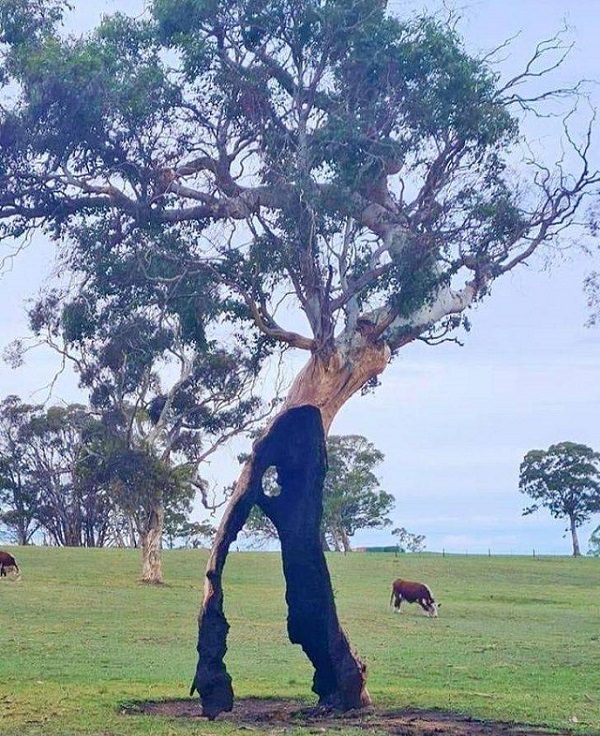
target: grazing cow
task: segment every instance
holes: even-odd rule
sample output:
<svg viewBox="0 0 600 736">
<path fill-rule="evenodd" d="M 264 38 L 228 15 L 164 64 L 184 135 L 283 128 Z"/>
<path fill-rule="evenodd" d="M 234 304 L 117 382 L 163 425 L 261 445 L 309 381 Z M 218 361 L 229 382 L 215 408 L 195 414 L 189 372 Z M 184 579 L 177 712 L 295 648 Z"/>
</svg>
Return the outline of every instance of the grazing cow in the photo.
<svg viewBox="0 0 600 736">
<path fill-rule="evenodd" d="M 417 602 L 430 617 L 438 617 L 438 605 L 434 599 L 428 586 L 424 584 L 401 579 L 398 579 L 393 582 L 390 604 L 394 603 L 395 612 L 400 612 L 401 602 L 405 600 L 410 603 Z"/>
<path fill-rule="evenodd" d="M 6 570 L 11 567 L 17 575 L 21 575 L 20 574 L 19 568 L 15 559 L 12 555 L 7 552 L 0 550 L 0 576 L 6 576 L 7 574 Z"/>
</svg>

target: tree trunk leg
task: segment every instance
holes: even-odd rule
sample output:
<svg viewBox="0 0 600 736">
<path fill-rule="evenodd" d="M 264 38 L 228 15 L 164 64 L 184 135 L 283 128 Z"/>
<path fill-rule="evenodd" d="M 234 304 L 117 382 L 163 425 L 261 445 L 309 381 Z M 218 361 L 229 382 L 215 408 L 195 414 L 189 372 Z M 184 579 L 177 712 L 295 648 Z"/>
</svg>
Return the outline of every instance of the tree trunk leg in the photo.
<svg viewBox="0 0 600 736">
<path fill-rule="evenodd" d="M 233 690 L 230 677 L 223 662 L 227 649 L 226 641 L 229 625 L 223 611 L 222 574 L 229 548 L 243 526 L 250 512 L 259 489 L 262 476 L 266 467 L 257 475 L 256 453 L 246 463 L 216 535 L 206 569 L 203 604 L 198 617 L 198 638 L 197 651 L 199 656 L 195 674 L 190 692 L 191 696 L 195 690 L 199 693 L 203 715 L 212 720 L 220 713 L 231 711 L 233 707 Z"/>
<path fill-rule="evenodd" d="M 319 697 L 319 703 L 344 710 L 363 707 L 372 703 L 366 687 L 366 667 L 353 651 L 337 617 L 333 591 L 323 549 L 320 527 L 322 514 L 322 496 L 326 465 L 325 438 L 319 412 L 313 407 L 306 406 L 290 410 L 283 418 L 278 433 L 273 436 L 272 463 L 277 467 L 281 493 L 275 497 L 259 496 L 258 503 L 277 528 L 281 543 L 288 609 L 288 633 L 291 641 L 301 645 L 314 667 L 313 690 Z"/>
<path fill-rule="evenodd" d="M 371 702 L 366 686 L 366 668 L 353 652 L 337 618 L 332 587 L 321 546 L 320 529 L 323 481 L 326 469 L 325 438 L 319 410 L 311 405 L 287 410 L 274 422 L 267 434 L 256 443 L 251 457 L 245 466 L 220 527 L 207 565 L 203 606 L 199 616 L 198 663 L 191 691 L 199 691 L 204 715 L 211 719 L 233 707 L 233 689 L 223 661 L 226 651 L 226 638 L 229 627 L 223 612 L 222 572 L 229 548 L 244 524 L 254 503 L 258 502 L 277 527 L 281 540 L 288 609 L 288 631 L 291 641 L 301 645 L 315 668 L 313 687 L 321 703 L 344 709 L 363 707 Z M 270 465 L 277 468 L 281 494 L 272 498 L 263 495 L 261 481 L 265 471 Z"/>
<path fill-rule="evenodd" d="M 331 583 L 323 552 L 319 547 L 308 548 L 292 539 L 282 543 L 283 564 L 286 583 L 286 601 L 288 605 L 288 633 L 291 642 L 300 645 L 315 669 L 312 688 L 319 698 L 319 703 L 343 710 L 360 708 L 370 704 L 371 700 L 366 687 L 366 667 L 352 650 L 348 639 L 338 620 Z"/>
</svg>

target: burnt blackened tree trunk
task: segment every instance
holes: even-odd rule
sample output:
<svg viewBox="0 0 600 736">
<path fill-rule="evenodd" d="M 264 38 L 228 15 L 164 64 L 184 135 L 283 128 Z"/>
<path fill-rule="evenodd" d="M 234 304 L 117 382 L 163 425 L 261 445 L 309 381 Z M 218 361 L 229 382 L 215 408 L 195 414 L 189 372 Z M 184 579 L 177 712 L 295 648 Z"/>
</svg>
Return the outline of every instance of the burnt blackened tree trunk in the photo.
<svg viewBox="0 0 600 736">
<path fill-rule="evenodd" d="M 223 663 L 228 625 L 223 610 L 222 572 L 229 547 L 241 529 L 253 504 L 257 503 L 277 528 L 281 543 L 288 610 L 288 632 L 291 642 L 300 644 L 314 666 L 313 690 L 319 697 L 319 703 L 345 709 L 365 706 L 371 702 L 366 687 L 366 667 L 353 652 L 337 617 L 332 587 L 322 547 L 320 532 L 323 483 L 327 465 L 324 431 L 319 408 L 307 405 L 290 409 L 278 418 L 264 437 L 258 441 L 237 485 L 235 500 L 222 524 L 209 561 L 203 607 L 199 617 L 198 664 L 192 690 L 198 689 L 205 715 L 211 718 L 233 707 L 233 692 L 230 678 Z M 266 497 L 262 489 L 262 476 L 271 465 L 277 469 L 280 494 Z"/>
</svg>

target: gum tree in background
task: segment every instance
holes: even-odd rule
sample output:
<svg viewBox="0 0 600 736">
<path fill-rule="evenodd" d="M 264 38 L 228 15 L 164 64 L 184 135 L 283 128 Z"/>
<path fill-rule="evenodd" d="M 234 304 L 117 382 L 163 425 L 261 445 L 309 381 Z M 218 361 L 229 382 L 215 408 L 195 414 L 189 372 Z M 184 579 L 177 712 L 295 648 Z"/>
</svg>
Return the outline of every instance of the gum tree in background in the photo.
<svg viewBox="0 0 600 736">
<path fill-rule="evenodd" d="M 589 540 L 589 544 L 588 555 L 600 557 L 600 525 L 593 530 Z"/>
<path fill-rule="evenodd" d="M 40 532 L 55 545 L 92 547 L 144 543 L 144 535 L 158 499 L 167 518 L 186 516 L 194 493 L 188 466 L 174 466 L 153 455 L 147 447 L 133 448 L 125 442 L 106 417 L 99 418 L 89 407 L 78 405 L 44 407 L 22 403 L 16 396 L 9 396 L 0 403 L 0 523 L 18 543 L 27 544 L 36 532 Z"/>
<path fill-rule="evenodd" d="M 98 430 L 84 443 L 79 462 L 79 475 L 82 485 L 109 499 L 112 505 L 111 532 L 114 539 L 121 531 L 121 538 L 142 549 L 142 566 L 141 581 L 150 584 L 163 583 L 162 560 L 162 541 L 164 520 L 167 515 L 185 515 L 190 511 L 195 492 L 194 466 L 158 451 L 157 445 L 146 442 L 137 431 L 131 432 L 131 423 L 138 427 L 145 423 L 141 420 L 130 421 L 132 411 L 119 415 L 102 415 Z"/>
<path fill-rule="evenodd" d="M 326 523 L 323 529 L 327 543 L 335 550 L 346 552 L 351 550 L 350 539 L 359 529 L 382 528 L 391 525 L 391 520 L 386 516 L 394 506 L 394 496 L 379 488 L 379 481 L 374 472 L 374 468 L 383 461 L 384 455 L 370 442 L 364 437 L 356 435 L 330 436 L 327 444 L 328 454 L 328 472 L 324 486 L 324 514 Z"/>
<path fill-rule="evenodd" d="M 70 285 L 45 291 L 29 311 L 31 332 L 73 364 L 82 388 L 88 391 L 93 410 L 102 417 L 107 436 L 97 455 L 112 454 L 114 462 L 105 462 L 98 481 L 111 486 L 110 469 L 114 474 L 112 489 L 133 525 L 142 551 L 142 582 L 163 583 L 161 544 L 165 514 L 185 510 L 174 499 L 182 499 L 181 484 L 172 482 L 174 472 L 192 494 L 195 486 L 207 508 L 210 504 L 200 470 L 202 465 L 226 441 L 264 419 L 270 409 L 264 410 L 255 392 L 255 384 L 266 349 L 265 340 L 240 337 L 232 348 L 219 344 L 211 334 L 218 322 L 228 317 L 216 285 L 207 272 L 183 266 L 176 258 L 182 247 L 175 235 L 163 237 L 151 232 L 122 233 L 116 240 L 106 219 L 100 218 L 92 224 L 82 223 L 70 229 L 69 247 L 61 253 L 60 268 L 71 275 Z M 12 346 L 13 363 L 19 363 L 28 347 L 22 342 Z M 122 473 L 130 467 L 138 486 L 127 481 Z M 157 461 L 165 466 L 162 472 L 156 465 Z"/>
<path fill-rule="evenodd" d="M 400 551 L 405 552 L 407 551 L 413 553 L 423 552 L 426 548 L 425 539 L 425 535 L 411 533 L 404 527 L 392 529 L 392 535 L 396 537 L 398 546 Z"/>
<path fill-rule="evenodd" d="M 12 529 L 19 544 L 27 544 L 38 529 L 56 546 L 103 546 L 107 541 L 111 526 L 112 501 L 104 489 L 86 483 L 81 474 L 81 461 L 86 443 L 99 427 L 99 423 L 84 406 L 77 405 L 45 407 L 23 403 L 15 396 L 9 396 L 0 403 L 0 443 L 1 463 L 0 518 L 4 525 Z"/>
<path fill-rule="evenodd" d="M 568 519 L 568 531 L 572 538 L 573 556 L 581 556 L 577 532 L 577 528 L 589 520 L 592 515 L 600 512 L 600 454 L 585 445 L 567 442 L 552 445 L 546 450 L 532 450 L 527 453 L 520 467 L 519 490 L 535 502 L 523 510 L 523 515 L 531 514 L 541 507 L 547 509 L 555 519 Z"/>
<path fill-rule="evenodd" d="M 600 273 L 596 271 L 592 271 L 585 279 L 584 284 L 584 290 L 587 300 L 587 305 L 589 309 L 589 317 L 587 323 L 588 326 L 593 327 L 600 325 Z"/>
<path fill-rule="evenodd" d="M 584 281 L 584 292 L 586 296 L 589 313 L 589 317 L 586 324 L 590 327 L 596 327 L 600 326 L 600 272 L 596 270 L 592 270 L 587 276 Z M 588 227 L 595 241 L 598 248 L 598 238 L 600 234 L 600 191 L 598 191 L 592 206 L 589 211 Z"/>
<path fill-rule="evenodd" d="M 9 539 L 19 545 L 27 545 L 39 528 L 38 510 L 40 506 L 39 487 L 33 482 L 31 465 L 27 456 L 27 446 L 22 442 L 28 431 L 28 427 L 32 417 L 39 408 L 22 402 L 17 396 L 11 395 L 0 401 L 0 528 L 5 530 Z"/>
<path fill-rule="evenodd" d="M 287 463 L 318 491 L 324 475 L 324 442 L 311 434 L 327 433 L 337 412 L 354 394 L 374 385 L 393 357 L 414 340 L 440 341 L 460 327 L 469 308 L 490 293 L 494 281 L 527 261 L 539 249 L 552 244 L 572 222 L 586 192 L 599 181 L 588 162 L 589 132 L 580 139 L 568 129 L 569 90 L 540 90 L 540 79 L 563 61 L 565 49 L 558 38 L 540 42 L 522 73 L 503 80 L 493 61 L 507 51 L 478 58 L 468 54 L 453 27 L 428 17 L 393 19 L 384 0 L 154 0 L 143 17 L 112 16 L 84 39 L 63 39 L 57 30 L 62 6 L 58 0 L 0 0 L 0 32 L 4 46 L 3 81 L 12 85 L 1 109 L 0 214 L 2 240 L 19 241 L 38 229 L 63 246 L 77 226 L 106 222 L 113 242 L 151 232 L 175 237 L 181 245 L 171 256 L 183 275 L 192 270 L 211 275 L 230 311 L 229 327 L 244 320 L 272 343 L 306 352 L 306 363 L 293 382 L 278 417 L 246 463 L 216 537 L 208 564 L 199 633 L 199 665 L 194 683 L 209 717 L 232 707 L 234 693 L 223 662 L 228 625 L 223 612 L 222 572 L 228 550 L 255 503 L 270 508 L 259 482 L 268 464 Z M 328 606 L 324 637 L 309 645 L 319 662 L 313 686 L 321 702 L 348 709 L 369 703 L 364 667 L 340 632 L 326 567 L 315 555 L 310 562 L 311 591 Z M 539 159 L 520 144 L 519 118 L 565 110 L 565 153 L 557 164 Z M 288 543 L 304 521 L 280 517 L 288 593 L 308 572 L 305 545 Z M 290 617 L 303 637 L 311 637 L 311 612 L 290 594 Z M 288 432 L 296 421 L 314 455 L 305 468 Z M 319 503 L 312 500 L 309 535 L 318 534 Z M 281 466 L 289 492 L 296 487 L 293 475 Z M 526 150 L 518 175 L 514 172 L 519 150 Z M 141 247 L 138 257 L 144 264 L 149 253 Z"/>
</svg>

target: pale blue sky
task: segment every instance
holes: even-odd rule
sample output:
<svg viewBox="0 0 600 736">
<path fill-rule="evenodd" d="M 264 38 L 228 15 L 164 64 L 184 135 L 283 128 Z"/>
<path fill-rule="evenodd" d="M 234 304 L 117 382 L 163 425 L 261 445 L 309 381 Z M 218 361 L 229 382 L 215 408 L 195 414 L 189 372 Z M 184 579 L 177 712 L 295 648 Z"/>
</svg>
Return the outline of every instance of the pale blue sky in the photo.
<svg viewBox="0 0 600 736">
<path fill-rule="evenodd" d="M 451 344 L 433 348 L 418 344 L 406 348 L 382 377 L 382 385 L 375 394 L 355 398 L 341 411 L 331 431 L 338 434 L 364 434 L 387 456 L 380 469 L 383 487 L 397 497 L 393 523 L 426 535 L 428 549 L 475 553 L 515 553 L 570 554 L 570 540 L 563 537 L 564 524 L 541 511 L 524 519 L 520 514 L 526 500 L 518 491 L 518 467 L 525 452 L 565 440 L 584 443 L 600 450 L 600 329 L 584 328 L 587 312 L 581 286 L 585 273 L 600 265 L 597 243 L 595 256 L 588 258 L 579 253 L 553 259 L 551 270 L 541 257 L 495 284 L 492 296 L 469 315 L 474 326 L 462 348 Z M 576 46 L 561 72 L 560 84 L 581 78 L 600 79 L 600 55 L 596 39 L 600 23 L 600 1 L 559 2 L 552 0 L 477 0 L 458 4 L 463 18 L 459 26 L 471 51 L 487 50 L 520 32 L 503 67 L 510 73 L 521 67 L 538 40 L 552 36 L 568 20 Z M 51 262 L 51 248 L 40 242 L 17 258 L 11 272 L 2 275 L 0 298 L 6 318 L 0 326 L 0 345 L 25 334 L 23 299 L 38 287 Z M 42 401 L 56 365 L 54 357 L 39 352 L 31 354 L 26 367 L 16 372 L 0 366 L 0 397 L 15 392 L 24 399 Z M 95 2 L 76 0 L 76 28 L 99 12 L 140 7 L 138 0 Z M 211 471 L 214 481 L 225 485 L 235 479 L 237 446 L 212 464 Z M 75 381 L 70 375 L 57 382 L 54 397 L 68 401 L 76 398 Z M 529 122 L 528 130 L 541 149 L 551 149 L 556 138 Z M 389 532 L 356 534 L 355 545 L 390 543 Z M 397 0 L 390 4 L 396 9 L 435 8 L 437 3 Z M 580 540 L 585 551 L 590 531 L 600 520 L 581 529 Z M 594 159 L 598 166 L 600 131 L 597 127 Z M 594 84 L 589 88 L 597 106 L 600 95 Z"/>
</svg>

